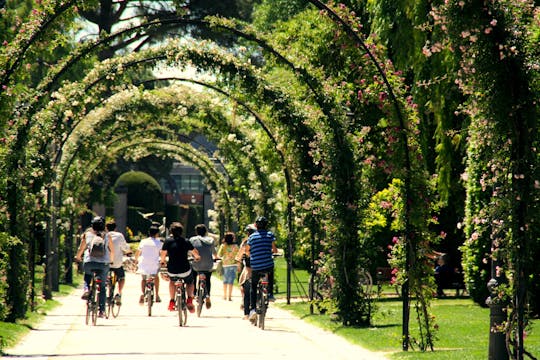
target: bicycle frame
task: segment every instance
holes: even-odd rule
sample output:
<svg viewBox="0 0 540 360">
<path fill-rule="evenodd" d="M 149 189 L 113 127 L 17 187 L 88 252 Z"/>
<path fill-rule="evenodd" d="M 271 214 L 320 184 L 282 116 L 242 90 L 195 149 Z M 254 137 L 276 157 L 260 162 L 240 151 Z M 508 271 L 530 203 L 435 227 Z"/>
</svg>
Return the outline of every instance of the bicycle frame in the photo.
<svg viewBox="0 0 540 360">
<path fill-rule="evenodd" d="M 91 318 L 92 325 L 96 326 L 99 308 L 99 295 L 102 290 L 101 286 L 102 282 L 101 278 L 97 274 L 97 270 L 93 269 L 92 272 L 92 276 L 91 283 L 89 289 L 90 293 L 87 300 L 86 307 L 86 314 L 85 321 L 88 326 Z"/>
</svg>

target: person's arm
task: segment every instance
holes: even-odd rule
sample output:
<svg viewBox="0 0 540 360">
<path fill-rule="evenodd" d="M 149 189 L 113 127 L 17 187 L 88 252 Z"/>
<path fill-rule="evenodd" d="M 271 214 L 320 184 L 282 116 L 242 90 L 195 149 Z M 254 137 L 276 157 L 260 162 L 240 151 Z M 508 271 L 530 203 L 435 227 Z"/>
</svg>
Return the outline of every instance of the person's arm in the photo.
<svg viewBox="0 0 540 360">
<path fill-rule="evenodd" d="M 79 262 L 81 261 L 81 257 L 87 245 L 86 242 L 86 233 L 84 233 L 81 238 L 81 242 L 77 251 L 75 258 L 77 262 Z"/>
<path fill-rule="evenodd" d="M 138 260 L 138 259 L 142 252 L 140 247 L 139 247 L 136 252 L 135 255 L 135 261 L 137 264 Z"/>
<path fill-rule="evenodd" d="M 109 235 L 107 234 L 104 236 L 108 237 L 108 245 L 110 253 L 110 263 L 112 264 L 114 261 L 115 251 L 114 246 L 112 241 L 112 237 Z"/>
<path fill-rule="evenodd" d="M 274 254 L 278 253 L 278 249 L 276 245 L 276 243 L 274 240 L 272 243 L 272 253 Z"/>
<path fill-rule="evenodd" d="M 165 266 L 167 264 L 166 260 L 167 252 L 166 250 L 161 250 L 160 253 L 160 264 L 161 266 Z"/>
<path fill-rule="evenodd" d="M 201 258 L 199 253 L 197 249 L 193 248 L 195 249 L 191 250 L 195 261 L 199 261 Z"/>
<path fill-rule="evenodd" d="M 121 249 L 124 254 L 129 255 L 132 253 L 131 247 L 129 245 L 125 239 L 125 237 L 120 233 L 121 238 L 120 236 Z"/>
</svg>

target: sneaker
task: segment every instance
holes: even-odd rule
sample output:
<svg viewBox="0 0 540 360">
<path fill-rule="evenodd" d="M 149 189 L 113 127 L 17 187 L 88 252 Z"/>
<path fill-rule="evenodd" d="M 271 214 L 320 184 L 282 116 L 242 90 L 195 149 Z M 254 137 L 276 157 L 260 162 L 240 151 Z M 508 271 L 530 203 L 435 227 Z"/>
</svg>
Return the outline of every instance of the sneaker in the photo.
<svg viewBox="0 0 540 360">
<path fill-rule="evenodd" d="M 205 300 L 205 304 L 207 309 L 210 309 L 211 307 L 211 301 L 209 297 L 208 296 Z"/>
<path fill-rule="evenodd" d="M 144 304 L 145 300 L 145 298 L 144 294 L 142 295 L 141 295 L 139 300 L 139 304 Z"/>
<path fill-rule="evenodd" d="M 116 294 L 114 298 L 115 304 L 119 306 L 121 305 L 121 296 L 120 294 Z"/>
<path fill-rule="evenodd" d="M 88 300 L 90 293 L 88 289 L 85 289 L 81 297 L 81 299 L 86 300 Z"/>
<path fill-rule="evenodd" d="M 105 318 L 105 314 L 104 311 L 100 310 L 98 314 L 98 317 L 101 318 Z"/>
<path fill-rule="evenodd" d="M 161 302 L 161 298 L 158 296 L 156 296 L 155 301 L 156 303 L 160 303 Z"/>
<path fill-rule="evenodd" d="M 170 311 L 174 311 L 175 309 L 175 302 L 172 298 L 169 302 L 168 309 Z"/>
<path fill-rule="evenodd" d="M 276 300 L 274 296 L 273 295 L 269 295 L 268 298 L 269 301 L 271 302 L 275 302 Z"/>
<path fill-rule="evenodd" d="M 193 313 L 195 312 L 195 308 L 193 304 L 193 298 L 189 297 L 188 298 L 186 302 L 187 309 L 191 312 L 189 313 Z"/>
<path fill-rule="evenodd" d="M 249 314 L 249 319 L 252 323 L 253 322 L 256 320 L 257 316 L 257 314 L 255 309 L 252 309 Z"/>
</svg>

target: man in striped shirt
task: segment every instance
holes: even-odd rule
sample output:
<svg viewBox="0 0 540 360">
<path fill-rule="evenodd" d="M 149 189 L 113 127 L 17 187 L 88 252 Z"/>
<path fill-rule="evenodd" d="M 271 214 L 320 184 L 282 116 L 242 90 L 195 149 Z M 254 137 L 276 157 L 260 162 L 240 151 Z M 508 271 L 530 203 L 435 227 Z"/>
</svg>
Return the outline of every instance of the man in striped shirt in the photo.
<svg viewBox="0 0 540 360">
<path fill-rule="evenodd" d="M 264 273 L 268 273 L 269 289 L 269 300 L 274 301 L 273 291 L 274 275 L 274 261 L 272 255 L 278 251 L 275 243 L 276 239 L 272 232 L 267 230 L 268 221 L 263 215 L 256 219 L 255 225 L 258 230 L 249 236 L 247 244 L 246 252 L 250 259 L 252 274 L 250 297 L 250 304 L 251 310 L 249 314 L 249 319 L 253 321 L 256 317 L 256 311 L 255 311 L 257 291 L 257 287 L 259 279 Z"/>
</svg>

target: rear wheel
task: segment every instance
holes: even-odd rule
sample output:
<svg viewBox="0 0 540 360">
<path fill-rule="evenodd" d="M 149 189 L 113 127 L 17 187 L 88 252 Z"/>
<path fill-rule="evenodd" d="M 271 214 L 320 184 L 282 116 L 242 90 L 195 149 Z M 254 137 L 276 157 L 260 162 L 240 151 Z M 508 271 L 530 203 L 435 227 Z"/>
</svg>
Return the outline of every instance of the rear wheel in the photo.
<svg viewBox="0 0 540 360">
<path fill-rule="evenodd" d="M 93 281 L 91 299 L 91 304 L 92 312 L 91 310 L 92 325 L 96 326 L 98 315 L 98 311 L 99 305 L 98 298 L 99 300 L 98 293 L 98 288 L 96 285 L 95 279 L 94 277 Z"/>
<path fill-rule="evenodd" d="M 176 301 L 176 307 L 178 314 L 179 327 L 184 325 L 184 321 L 183 316 L 184 318 L 183 307 L 183 303 L 182 294 L 177 294 Z"/>
<path fill-rule="evenodd" d="M 202 309 L 204 302 L 204 286 L 200 286 L 198 291 L 197 298 L 197 316 L 200 317 Z"/>
<path fill-rule="evenodd" d="M 258 298 L 258 311 L 257 309 L 258 315 L 258 325 L 263 331 L 264 329 L 265 324 L 266 306 L 266 302 L 265 300 L 267 295 L 265 294 L 264 293 L 262 288 L 259 288 L 259 294 L 260 294 Z"/>
<path fill-rule="evenodd" d="M 152 314 L 153 298 L 154 298 L 152 289 L 151 288 L 146 290 L 146 299 L 148 312 L 148 316 L 151 316 Z"/>
<path fill-rule="evenodd" d="M 88 325 L 90 321 L 92 314 L 92 305 L 90 300 L 87 300 L 86 309 L 86 311 L 85 324 Z"/>
<path fill-rule="evenodd" d="M 108 281 L 106 289 L 107 288 L 106 292 L 107 296 L 106 301 L 106 317 L 107 319 L 114 315 L 113 314 L 114 304 L 115 306 L 114 299 L 114 285 L 110 282 L 112 281 Z"/>
</svg>

